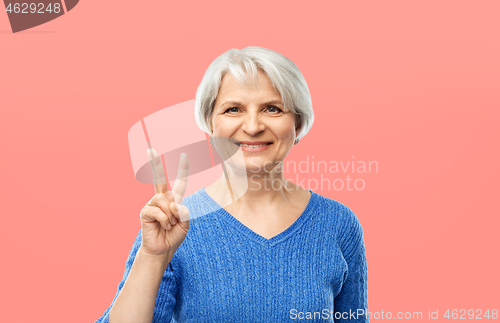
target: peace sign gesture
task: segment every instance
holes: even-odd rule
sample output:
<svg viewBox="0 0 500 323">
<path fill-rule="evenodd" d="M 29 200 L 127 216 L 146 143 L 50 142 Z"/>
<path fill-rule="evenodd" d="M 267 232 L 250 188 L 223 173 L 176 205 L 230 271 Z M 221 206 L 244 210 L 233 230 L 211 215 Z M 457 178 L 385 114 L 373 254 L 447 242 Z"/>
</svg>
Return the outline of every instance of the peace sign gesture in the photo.
<svg viewBox="0 0 500 323">
<path fill-rule="evenodd" d="M 155 194 L 147 204 L 142 209 L 140 213 L 142 233 L 142 243 L 141 247 L 142 251 L 154 255 L 170 255 L 171 258 L 185 238 L 189 229 L 190 223 L 189 211 L 186 206 L 182 205 L 183 198 L 187 187 L 187 182 L 189 171 L 189 160 L 187 154 L 182 153 L 180 157 L 177 177 L 171 192 L 169 191 L 162 163 L 161 158 L 154 149 L 147 149 L 148 157 L 153 171 Z"/>
</svg>

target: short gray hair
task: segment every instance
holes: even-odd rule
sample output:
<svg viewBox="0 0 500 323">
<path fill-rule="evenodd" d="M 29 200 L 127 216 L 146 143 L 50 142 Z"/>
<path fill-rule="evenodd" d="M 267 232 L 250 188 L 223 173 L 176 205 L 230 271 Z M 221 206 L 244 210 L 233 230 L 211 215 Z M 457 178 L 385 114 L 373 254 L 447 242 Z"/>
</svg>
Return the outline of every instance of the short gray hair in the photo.
<svg viewBox="0 0 500 323">
<path fill-rule="evenodd" d="M 314 118 L 310 93 L 306 81 L 297 66 L 290 60 L 284 56 L 272 50 L 255 46 L 251 46 L 241 49 L 230 49 L 215 59 L 207 69 L 196 93 L 195 106 L 195 114 L 196 122 L 201 130 L 211 135 L 210 123 L 216 98 L 221 84 L 222 77 L 229 72 L 237 79 L 240 84 L 249 86 L 250 82 L 246 72 L 251 71 L 255 85 L 258 81 L 258 70 L 264 72 L 269 78 L 275 90 L 281 95 L 284 105 L 292 111 L 298 118 L 300 128 L 297 138 L 299 139 L 306 135 L 312 126 Z"/>
</svg>

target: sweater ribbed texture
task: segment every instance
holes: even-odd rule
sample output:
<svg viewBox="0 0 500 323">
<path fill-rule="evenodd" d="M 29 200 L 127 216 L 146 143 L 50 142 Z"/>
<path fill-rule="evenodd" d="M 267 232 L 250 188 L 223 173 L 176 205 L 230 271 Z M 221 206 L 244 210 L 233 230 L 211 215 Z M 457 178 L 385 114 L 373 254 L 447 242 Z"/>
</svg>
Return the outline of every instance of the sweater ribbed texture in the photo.
<svg viewBox="0 0 500 323">
<path fill-rule="evenodd" d="M 266 239 L 249 229 L 217 204 L 202 188 L 183 200 L 192 217 L 188 233 L 184 241 L 175 253 L 163 276 L 155 304 L 153 323 L 186 322 L 342 322 L 369 322 L 366 315 L 354 315 L 368 312 L 368 301 L 367 268 L 362 226 L 351 209 L 339 202 L 322 196 L 312 191 L 310 199 L 303 213 L 290 227 L 270 239 Z M 126 280 L 141 243 L 142 236 L 140 230 L 127 259 L 124 274 L 112 303 L 96 323 L 108 323 L 109 312 Z"/>
</svg>

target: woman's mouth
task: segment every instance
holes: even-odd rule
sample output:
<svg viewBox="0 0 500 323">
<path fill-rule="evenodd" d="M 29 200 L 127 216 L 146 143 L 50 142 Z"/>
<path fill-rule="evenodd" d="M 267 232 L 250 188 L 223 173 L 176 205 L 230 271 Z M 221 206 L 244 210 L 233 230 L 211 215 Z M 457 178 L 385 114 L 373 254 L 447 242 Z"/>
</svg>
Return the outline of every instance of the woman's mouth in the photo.
<svg viewBox="0 0 500 323">
<path fill-rule="evenodd" d="M 265 146 L 269 145 L 271 143 L 266 143 L 268 144 L 253 145 L 245 144 L 241 144 L 238 146 L 245 147 L 251 147 L 253 148 Z"/>
<path fill-rule="evenodd" d="M 236 142 L 237 145 L 240 146 L 243 151 L 250 152 L 260 152 L 265 150 L 269 147 L 268 146 L 272 144 L 272 142 Z"/>
</svg>

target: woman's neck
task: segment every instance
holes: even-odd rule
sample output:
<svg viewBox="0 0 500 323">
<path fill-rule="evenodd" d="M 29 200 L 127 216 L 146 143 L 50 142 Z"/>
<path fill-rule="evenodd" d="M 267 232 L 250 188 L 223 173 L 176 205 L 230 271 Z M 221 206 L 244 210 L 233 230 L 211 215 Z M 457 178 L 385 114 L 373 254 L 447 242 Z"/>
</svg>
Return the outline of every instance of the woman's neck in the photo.
<svg viewBox="0 0 500 323">
<path fill-rule="evenodd" d="M 268 205 L 277 201 L 285 201 L 293 198 L 299 194 L 304 193 L 305 189 L 284 179 L 282 172 L 278 172 L 255 174 L 248 174 L 244 172 L 236 172 L 226 165 L 222 176 L 215 182 L 204 189 L 220 206 L 225 207 L 230 205 L 251 206 L 259 204 L 263 204 Z"/>
</svg>

